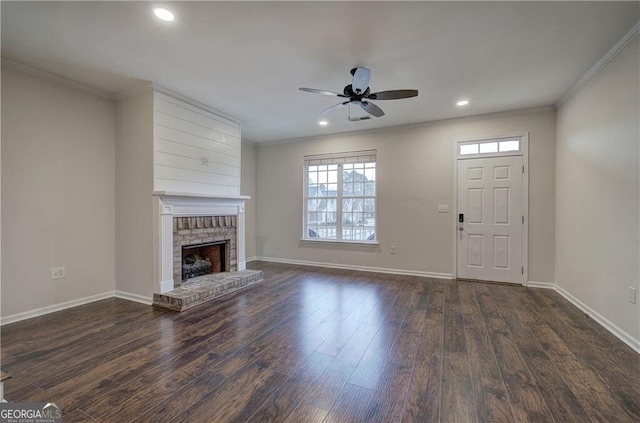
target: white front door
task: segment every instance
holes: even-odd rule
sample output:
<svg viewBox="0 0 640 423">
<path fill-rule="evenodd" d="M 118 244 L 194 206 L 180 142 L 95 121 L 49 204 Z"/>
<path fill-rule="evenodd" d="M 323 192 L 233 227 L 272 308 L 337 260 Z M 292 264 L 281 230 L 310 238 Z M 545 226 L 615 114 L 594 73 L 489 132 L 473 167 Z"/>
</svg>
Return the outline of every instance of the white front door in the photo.
<svg viewBox="0 0 640 423">
<path fill-rule="evenodd" d="M 457 212 L 458 216 L 457 247 L 457 278 L 517 283 L 523 283 L 523 231 L 524 225 L 523 202 L 523 156 L 505 156 L 458 160 Z"/>
</svg>

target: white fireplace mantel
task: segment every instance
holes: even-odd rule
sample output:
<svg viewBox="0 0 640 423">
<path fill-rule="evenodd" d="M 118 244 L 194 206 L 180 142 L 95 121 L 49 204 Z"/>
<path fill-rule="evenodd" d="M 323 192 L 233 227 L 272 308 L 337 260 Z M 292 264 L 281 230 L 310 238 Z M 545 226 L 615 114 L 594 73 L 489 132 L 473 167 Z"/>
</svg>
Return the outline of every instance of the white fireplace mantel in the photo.
<svg viewBox="0 0 640 423">
<path fill-rule="evenodd" d="M 174 289 L 173 270 L 173 217 L 201 216 L 236 216 L 236 239 L 237 250 L 236 254 L 238 271 L 246 269 L 245 248 L 245 226 L 244 203 L 251 198 L 243 195 L 233 196 L 217 196 L 202 194 L 194 194 L 159 191 L 154 191 L 153 195 L 158 201 L 157 226 L 157 237 L 159 257 L 158 269 L 154 274 L 158 275 L 159 283 L 154 292 L 163 293 Z"/>
</svg>

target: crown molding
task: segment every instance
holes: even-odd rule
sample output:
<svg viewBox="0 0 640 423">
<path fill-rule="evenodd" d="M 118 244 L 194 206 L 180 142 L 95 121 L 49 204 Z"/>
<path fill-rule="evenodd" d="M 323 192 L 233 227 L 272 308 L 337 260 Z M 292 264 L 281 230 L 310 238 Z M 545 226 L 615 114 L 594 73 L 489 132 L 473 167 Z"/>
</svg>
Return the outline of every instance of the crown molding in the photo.
<svg viewBox="0 0 640 423">
<path fill-rule="evenodd" d="M 153 85 L 151 82 L 147 82 L 137 87 L 133 88 L 129 90 L 122 91 L 114 95 L 114 100 L 118 101 L 133 97 L 139 94 L 153 90 Z"/>
<path fill-rule="evenodd" d="M 575 83 L 556 103 L 556 107 L 560 107 L 563 105 L 579 91 L 610 62 L 640 33 L 640 20 L 600 59 L 577 83 Z"/>
<path fill-rule="evenodd" d="M 114 100 L 115 96 L 112 94 L 97 88 L 78 82 L 44 70 L 28 65 L 3 57 L 1 59 L 2 65 L 28 74 L 66 86 L 109 100 Z"/>
</svg>

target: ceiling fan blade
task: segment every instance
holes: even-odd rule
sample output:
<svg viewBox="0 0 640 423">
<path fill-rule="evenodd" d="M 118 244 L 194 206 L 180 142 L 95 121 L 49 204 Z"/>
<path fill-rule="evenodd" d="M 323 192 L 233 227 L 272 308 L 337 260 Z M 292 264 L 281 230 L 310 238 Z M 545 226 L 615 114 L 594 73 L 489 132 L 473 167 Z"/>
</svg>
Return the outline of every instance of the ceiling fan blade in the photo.
<svg viewBox="0 0 640 423">
<path fill-rule="evenodd" d="M 385 115 L 384 111 L 376 105 L 372 103 L 368 102 L 360 102 L 359 104 L 361 108 L 371 115 L 375 116 L 376 117 L 380 117 Z"/>
<path fill-rule="evenodd" d="M 322 111 L 321 114 L 325 114 L 341 108 L 349 104 L 349 101 L 341 103 L 332 106 Z"/>
<path fill-rule="evenodd" d="M 384 91 L 370 94 L 367 98 L 375 100 L 391 100 L 409 98 L 418 96 L 418 90 L 391 90 L 389 91 Z"/>
<path fill-rule="evenodd" d="M 307 92 L 315 93 L 327 96 L 347 97 L 343 94 L 342 94 L 335 92 L 324 90 L 309 88 L 300 87 L 299 90 Z"/>
<path fill-rule="evenodd" d="M 370 80 L 370 70 L 366 68 L 357 67 L 353 75 L 353 80 L 352 84 L 353 90 L 356 94 L 364 93 L 368 87 Z"/>
</svg>

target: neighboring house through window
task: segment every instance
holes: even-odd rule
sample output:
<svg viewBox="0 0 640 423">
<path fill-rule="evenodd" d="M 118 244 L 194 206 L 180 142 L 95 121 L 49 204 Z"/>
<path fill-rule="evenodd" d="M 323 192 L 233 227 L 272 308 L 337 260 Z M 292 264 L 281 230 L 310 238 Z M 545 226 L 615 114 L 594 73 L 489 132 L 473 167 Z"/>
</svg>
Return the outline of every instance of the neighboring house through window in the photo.
<svg viewBox="0 0 640 423">
<path fill-rule="evenodd" d="M 305 189 L 304 202 L 304 239 L 367 242 L 376 242 L 376 150 L 308 156 L 304 156 Z"/>
</svg>

